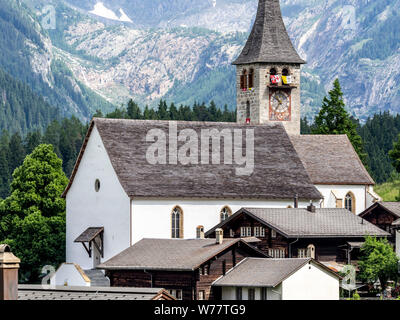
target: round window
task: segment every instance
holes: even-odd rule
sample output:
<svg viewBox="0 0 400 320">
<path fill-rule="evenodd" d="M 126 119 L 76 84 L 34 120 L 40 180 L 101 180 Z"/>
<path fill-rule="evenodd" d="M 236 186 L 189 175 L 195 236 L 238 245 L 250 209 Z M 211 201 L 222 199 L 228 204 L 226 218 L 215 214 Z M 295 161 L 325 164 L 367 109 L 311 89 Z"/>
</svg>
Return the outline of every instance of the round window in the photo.
<svg viewBox="0 0 400 320">
<path fill-rule="evenodd" d="M 100 181 L 98 178 L 95 182 L 95 191 L 98 192 L 99 192 L 100 188 Z"/>
</svg>

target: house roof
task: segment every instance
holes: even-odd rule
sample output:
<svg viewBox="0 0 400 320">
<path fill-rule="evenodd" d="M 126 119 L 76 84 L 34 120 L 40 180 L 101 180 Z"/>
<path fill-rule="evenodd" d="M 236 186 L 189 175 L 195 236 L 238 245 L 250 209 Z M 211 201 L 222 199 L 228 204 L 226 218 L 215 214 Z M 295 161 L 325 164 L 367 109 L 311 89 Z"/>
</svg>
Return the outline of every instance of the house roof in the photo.
<svg viewBox="0 0 400 320">
<path fill-rule="evenodd" d="M 227 250 L 237 244 L 246 248 L 252 251 L 258 256 L 265 257 L 266 255 L 239 238 L 234 239 L 224 239 L 223 244 L 216 244 L 215 239 L 144 239 L 107 261 L 98 266 L 99 269 L 118 270 L 144 270 L 142 269 L 155 270 L 188 271 L 193 271 L 211 259 Z"/>
<path fill-rule="evenodd" d="M 54 287 L 38 285 L 18 285 L 18 300 L 176 300 L 170 294 L 163 289 L 157 288 L 135 288 L 131 287 L 129 288 L 107 287 L 72 287 L 60 286 Z"/>
<path fill-rule="evenodd" d="M 354 149 L 347 135 L 300 135 L 290 137 L 297 152 L 306 169 L 313 184 L 317 184 L 350 185 L 374 185 L 375 183 L 365 168 Z"/>
<path fill-rule="evenodd" d="M 254 258 L 247 258 L 232 269 L 224 276 L 216 280 L 213 284 L 213 286 L 246 287 L 275 287 L 281 283 L 301 268 L 308 263 L 316 264 L 329 273 L 340 279 L 339 275 L 323 265 L 310 258 L 301 259 L 296 258 L 276 259 Z"/>
<path fill-rule="evenodd" d="M 272 124 L 253 126 L 243 124 L 227 123 L 153 121 L 131 120 L 99 119 L 95 118 L 92 122 L 86 139 L 64 195 L 66 195 L 73 181 L 81 159 L 94 126 L 97 128 L 115 171 L 124 190 L 130 197 L 157 198 L 213 198 L 236 199 L 292 199 L 297 193 L 300 199 L 306 200 L 323 198 L 320 193 L 311 182 L 282 124 Z M 200 138 L 202 130 L 212 129 L 223 130 L 242 130 L 244 137 L 247 130 L 254 130 L 254 170 L 251 176 L 241 176 L 236 174 L 236 169 L 242 167 L 233 160 L 233 164 L 224 164 L 224 148 L 221 142 L 221 164 L 211 164 L 185 165 L 179 164 L 151 165 L 146 158 L 147 149 L 154 143 L 146 141 L 146 136 L 150 130 L 161 130 L 168 135 L 170 125 L 176 124 L 179 132 L 184 129 L 188 129 L 197 133 Z M 169 151 L 169 136 L 166 140 Z M 179 141 L 178 148 L 183 144 Z"/>
<path fill-rule="evenodd" d="M 253 27 L 247 42 L 241 54 L 233 64 L 268 63 L 290 63 L 303 64 L 306 62 L 300 58 L 293 45 L 289 37 L 284 23 L 282 17 L 279 0 L 259 0 L 258 9 Z"/>
<path fill-rule="evenodd" d="M 243 208 L 223 222 L 222 222 L 212 229 L 206 232 L 205 236 L 209 236 L 214 232 L 216 228 L 222 228 L 233 220 L 237 218 L 243 213 L 257 220 L 261 223 L 275 230 L 279 233 L 288 238 L 331 238 L 335 237 L 352 238 L 356 238 L 363 237 L 367 235 L 376 236 L 391 236 L 386 232 L 365 220 L 353 214 L 346 209 L 336 208 L 316 209 L 315 214 L 305 209 L 264 208 Z"/>
<path fill-rule="evenodd" d="M 360 214 L 360 217 L 364 218 L 366 217 L 377 208 L 381 208 L 396 218 L 400 218 L 400 202 L 390 202 L 378 201 L 380 202 L 376 202 Z M 396 221 L 392 223 L 392 225 L 396 225 Z"/>
</svg>

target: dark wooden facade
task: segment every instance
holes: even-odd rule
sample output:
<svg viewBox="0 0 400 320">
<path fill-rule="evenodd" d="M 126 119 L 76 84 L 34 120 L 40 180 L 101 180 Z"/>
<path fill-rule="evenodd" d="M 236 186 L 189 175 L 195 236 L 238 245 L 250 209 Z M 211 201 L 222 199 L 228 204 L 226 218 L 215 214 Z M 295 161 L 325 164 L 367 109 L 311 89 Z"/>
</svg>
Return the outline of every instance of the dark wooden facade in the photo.
<svg viewBox="0 0 400 320">
<path fill-rule="evenodd" d="M 376 203 L 359 215 L 360 217 L 375 225 L 385 231 L 389 232 L 391 235 L 391 237 L 388 237 L 388 240 L 393 243 L 395 242 L 395 227 L 391 224 L 400 218 L 399 217 L 379 203 Z"/>
<path fill-rule="evenodd" d="M 192 271 L 178 271 L 144 270 L 107 270 L 106 274 L 110 279 L 111 286 L 120 287 L 152 287 L 163 288 L 167 290 L 182 290 L 182 300 L 198 300 L 202 294 L 204 300 L 217 300 L 221 297 L 218 289 L 211 288 L 211 285 L 214 281 L 223 275 L 246 257 L 265 257 L 261 252 L 254 250 L 249 246 L 239 242 L 219 254 L 204 262 L 203 264 Z"/>
<path fill-rule="evenodd" d="M 348 263 L 348 253 L 349 247 L 348 242 L 363 242 L 365 238 L 288 238 L 276 232 L 276 235 L 272 235 L 272 229 L 249 216 L 245 214 L 242 214 L 221 228 L 224 230 L 224 237 L 231 238 L 232 236 L 235 238 L 241 237 L 241 227 L 251 227 L 251 237 L 256 237 L 261 241 L 251 243 L 266 254 L 275 257 L 270 253 L 270 249 L 284 250 L 284 256 L 275 256 L 278 258 L 300 258 L 299 254 L 301 250 L 307 250 L 309 245 L 315 246 L 315 259 L 321 262 L 329 262 Z M 255 227 L 263 227 L 265 231 L 265 236 L 255 235 Z M 351 254 L 351 260 L 358 260 L 357 250 L 353 250 Z M 215 234 L 210 234 L 209 237 L 215 237 Z"/>
</svg>

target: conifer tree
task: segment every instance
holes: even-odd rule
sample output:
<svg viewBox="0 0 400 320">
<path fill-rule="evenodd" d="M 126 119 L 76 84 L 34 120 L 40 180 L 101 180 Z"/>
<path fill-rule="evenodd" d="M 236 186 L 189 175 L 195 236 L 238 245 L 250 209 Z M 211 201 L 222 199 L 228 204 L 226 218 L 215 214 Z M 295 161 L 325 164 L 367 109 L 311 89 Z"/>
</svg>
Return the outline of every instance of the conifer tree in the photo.
<svg viewBox="0 0 400 320">
<path fill-rule="evenodd" d="M 333 89 L 329 93 L 329 97 L 324 97 L 322 106 L 320 112 L 315 118 L 315 125 L 311 132 L 314 134 L 346 134 L 351 142 L 355 150 L 364 164 L 366 161 L 366 156 L 363 145 L 363 142 L 360 136 L 357 132 L 357 125 L 352 120 L 345 108 L 345 104 L 343 100 L 343 93 L 338 79 L 336 79 L 333 85 Z"/>
</svg>

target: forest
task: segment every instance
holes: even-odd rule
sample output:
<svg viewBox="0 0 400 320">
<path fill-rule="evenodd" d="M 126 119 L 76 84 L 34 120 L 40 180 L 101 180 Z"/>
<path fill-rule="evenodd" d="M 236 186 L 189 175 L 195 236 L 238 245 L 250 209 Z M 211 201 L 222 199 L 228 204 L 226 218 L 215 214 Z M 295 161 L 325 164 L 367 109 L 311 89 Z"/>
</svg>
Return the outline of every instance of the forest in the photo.
<svg viewBox="0 0 400 320">
<path fill-rule="evenodd" d="M 26 155 L 30 154 L 35 147 L 42 143 L 53 144 L 55 153 L 62 159 L 64 173 L 69 177 L 73 169 L 88 127 L 88 123 L 83 123 L 75 117 L 58 119 L 51 122 L 43 129 L 32 130 L 26 134 L 20 131 L 14 133 L 4 130 L 0 137 L 0 198 L 6 198 L 9 194 L 13 171 L 21 165 Z M 386 112 L 375 115 L 367 120 L 365 124 L 361 124 L 357 121 L 352 119 L 356 125 L 357 133 L 361 136 L 366 156 L 364 162 L 371 175 L 377 183 L 381 183 L 392 180 L 397 176 L 388 154 L 397 140 L 400 133 L 400 115 L 393 115 Z M 142 108 L 132 100 L 127 105 L 116 109 L 112 112 L 104 115 L 98 110 L 94 116 L 98 117 L 132 119 L 159 120 L 201 121 L 222 122 L 236 122 L 236 112 L 228 110 L 226 105 L 222 110 L 213 102 L 208 105 L 196 103 L 192 106 L 181 105 L 177 107 L 173 102 L 169 105 L 163 99 L 159 102 L 157 110 L 148 107 Z M 301 122 L 301 129 L 303 134 L 311 134 L 313 126 L 304 118 Z"/>
</svg>

